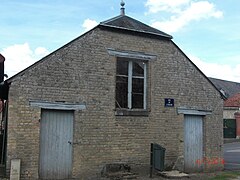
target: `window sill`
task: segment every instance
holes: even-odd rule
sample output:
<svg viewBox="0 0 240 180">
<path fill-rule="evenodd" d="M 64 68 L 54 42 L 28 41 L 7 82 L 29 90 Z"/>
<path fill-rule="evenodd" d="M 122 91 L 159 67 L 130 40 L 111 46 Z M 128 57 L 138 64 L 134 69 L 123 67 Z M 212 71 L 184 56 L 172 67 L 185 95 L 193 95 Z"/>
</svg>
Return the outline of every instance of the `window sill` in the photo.
<svg viewBox="0 0 240 180">
<path fill-rule="evenodd" d="M 118 116 L 147 116 L 149 115 L 149 111 L 142 109 L 137 109 L 131 110 L 133 109 L 129 110 L 131 109 L 116 109 L 115 111 L 115 115 Z"/>
</svg>

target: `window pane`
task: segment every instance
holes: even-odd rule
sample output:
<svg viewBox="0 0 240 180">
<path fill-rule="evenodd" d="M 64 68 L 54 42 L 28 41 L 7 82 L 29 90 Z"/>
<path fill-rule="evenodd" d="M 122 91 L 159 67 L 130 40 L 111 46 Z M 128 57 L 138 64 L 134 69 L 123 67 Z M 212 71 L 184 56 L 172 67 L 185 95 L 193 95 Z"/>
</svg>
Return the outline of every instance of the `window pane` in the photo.
<svg viewBox="0 0 240 180">
<path fill-rule="evenodd" d="M 122 60 L 117 60 L 117 75 L 128 75 L 128 61 Z"/>
<path fill-rule="evenodd" d="M 144 79 L 138 78 L 133 78 L 132 81 L 132 92 L 135 93 L 139 93 L 143 94 L 144 90 Z"/>
<path fill-rule="evenodd" d="M 144 79 L 138 78 L 133 78 L 132 81 L 132 108 L 141 108 L 141 109 L 143 108 L 144 96 Z"/>
<path fill-rule="evenodd" d="M 144 77 L 144 62 L 133 62 L 133 76 L 137 76 Z"/>
<path fill-rule="evenodd" d="M 134 94 L 133 92 L 132 97 L 132 108 L 138 108 L 143 109 L 143 94 Z"/>
<path fill-rule="evenodd" d="M 116 103 L 115 101 L 116 105 L 116 108 L 127 108 L 128 106 L 128 102 L 127 104 L 128 98 L 128 77 L 121 77 L 117 76 L 116 79 Z"/>
</svg>

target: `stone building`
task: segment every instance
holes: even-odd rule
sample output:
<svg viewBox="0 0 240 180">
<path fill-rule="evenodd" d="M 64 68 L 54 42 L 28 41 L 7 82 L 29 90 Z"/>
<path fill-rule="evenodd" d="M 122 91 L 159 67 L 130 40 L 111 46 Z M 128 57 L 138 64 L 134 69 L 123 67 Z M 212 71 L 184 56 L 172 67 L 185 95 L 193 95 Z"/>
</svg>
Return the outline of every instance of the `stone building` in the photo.
<svg viewBox="0 0 240 180">
<path fill-rule="evenodd" d="M 222 111 L 223 104 L 222 95 L 206 76 L 200 71 L 172 40 L 172 36 L 153 28 L 126 15 L 123 7 L 121 15 L 101 23 L 96 27 L 70 42 L 6 81 L 9 86 L 8 107 L 8 131 L 6 161 L 6 172 L 9 173 L 11 159 L 21 159 L 21 177 L 28 179 L 61 179 L 68 178 L 85 179 L 89 178 L 96 179 L 100 178 L 108 165 L 121 164 L 127 165 L 133 172 L 148 174 L 150 164 L 150 143 L 156 143 L 166 148 L 165 155 L 165 167 L 179 169 L 188 172 L 221 170 L 223 168 L 222 159 L 223 153 L 222 149 L 223 137 Z"/>
</svg>

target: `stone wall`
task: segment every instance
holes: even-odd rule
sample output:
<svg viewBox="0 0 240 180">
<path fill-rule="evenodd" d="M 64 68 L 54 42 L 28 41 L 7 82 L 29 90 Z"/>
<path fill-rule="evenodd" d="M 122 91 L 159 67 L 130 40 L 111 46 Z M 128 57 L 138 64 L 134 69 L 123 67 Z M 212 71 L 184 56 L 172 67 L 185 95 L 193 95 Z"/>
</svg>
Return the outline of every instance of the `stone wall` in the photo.
<svg viewBox="0 0 240 180">
<path fill-rule="evenodd" d="M 9 171 L 11 158 L 21 158 L 22 178 L 38 179 L 39 155 L 39 144 L 41 109 L 29 106 L 29 100 L 40 100 L 52 102 L 61 101 L 72 103 L 86 102 L 87 110 L 75 111 L 74 116 L 73 171 L 73 177 L 85 179 L 87 177 L 99 178 L 105 164 L 122 163 L 130 164 L 133 170 L 148 171 L 150 159 L 150 143 L 158 143 L 166 148 L 166 166 L 172 166 L 178 158 L 183 156 L 184 146 L 183 115 L 177 115 L 177 107 L 186 107 L 213 111 L 211 115 L 207 115 L 204 119 L 204 155 L 209 158 L 216 157 L 222 157 L 222 109 L 223 103 L 219 93 L 199 71 L 186 57 L 176 45 L 171 41 L 107 31 L 97 28 L 78 38 L 54 52 L 21 74 L 12 79 L 9 95 L 9 110 L 7 167 Z M 145 117 L 115 116 L 115 89 L 116 57 L 108 55 L 107 48 L 121 50 L 142 52 L 157 55 L 157 60 L 148 63 L 148 105 L 149 115 Z M 175 106 L 171 108 L 164 108 L 164 98 L 175 98 Z M 206 170 L 213 170 L 223 165 L 206 165 Z"/>
</svg>

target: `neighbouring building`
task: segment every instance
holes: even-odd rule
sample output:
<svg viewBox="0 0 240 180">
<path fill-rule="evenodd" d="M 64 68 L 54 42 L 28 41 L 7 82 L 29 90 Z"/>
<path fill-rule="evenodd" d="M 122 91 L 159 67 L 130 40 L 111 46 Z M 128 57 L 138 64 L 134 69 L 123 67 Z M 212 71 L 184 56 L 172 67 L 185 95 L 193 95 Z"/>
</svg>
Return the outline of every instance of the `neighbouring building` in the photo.
<svg viewBox="0 0 240 180">
<path fill-rule="evenodd" d="M 227 99 L 224 103 L 224 115 L 223 113 L 224 123 L 223 127 L 224 129 L 224 138 L 235 138 L 239 139 L 240 137 L 240 91 L 239 93 L 234 95 Z"/>
<path fill-rule="evenodd" d="M 127 164 L 135 173 L 148 173 L 150 164 L 150 143 L 156 143 L 166 148 L 165 155 L 165 167 L 174 168 L 187 172 L 212 171 L 223 169 L 222 159 L 223 155 L 223 122 L 223 96 L 212 83 L 192 62 L 172 40 L 172 36 L 151 27 L 126 15 L 122 6 L 121 15 L 100 23 L 99 25 L 50 54 L 26 69 L 5 81 L 9 88 L 6 108 L 8 113 L 6 169 L 8 175 L 10 168 L 11 159 L 21 159 L 21 177 L 27 179 L 62 179 L 66 178 L 87 179 L 98 179 L 109 164 Z"/>
<path fill-rule="evenodd" d="M 240 137 L 240 83 L 236 82 L 229 81 L 212 78 L 209 78 L 216 87 L 224 94 L 226 98 L 224 102 L 223 119 L 223 126 L 224 138 L 235 138 L 239 139 Z"/>
</svg>

